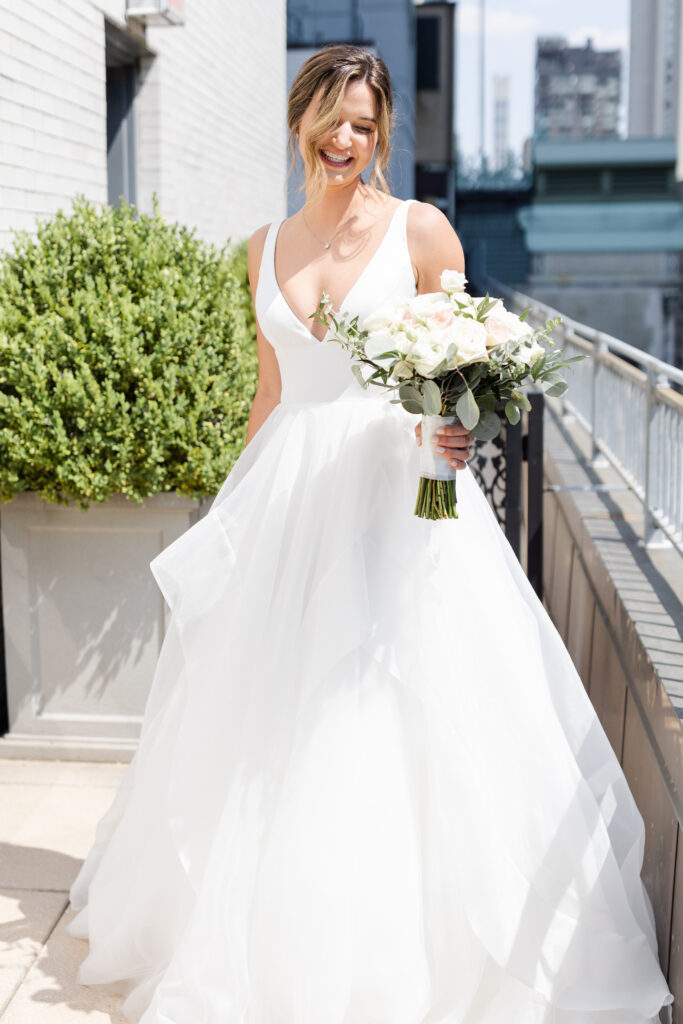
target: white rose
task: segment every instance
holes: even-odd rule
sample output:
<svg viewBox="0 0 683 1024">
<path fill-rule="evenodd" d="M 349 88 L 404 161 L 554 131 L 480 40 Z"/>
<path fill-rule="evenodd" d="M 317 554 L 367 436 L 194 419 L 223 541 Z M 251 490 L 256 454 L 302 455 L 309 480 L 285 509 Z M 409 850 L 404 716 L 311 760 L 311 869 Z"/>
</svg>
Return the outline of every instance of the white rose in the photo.
<svg viewBox="0 0 683 1024">
<path fill-rule="evenodd" d="M 452 363 L 453 368 L 460 367 L 476 361 L 484 361 L 488 360 L 487 345 L 487 331 L 482 323 L 466 317 L 459 317 L 451 328 L 445 332 L 448 344 L 456 344 L 456 353 Z"/>
<path fill-rule="evenodd" d="M 392 351 L 397 348 L 396 341 L 398 340 L 394 334 L 387 330 L 385 331 L 378 331 L 372 334 L 366 339 L 364 347 L 366 356 L 372 360 L 377 360 L 379 356 L 389 351 Z"/>
<path fill-rule="evenodd" d="M 362 330 L 371 332 L 383 330 L 394 324 L 396 318 L 395 307 L 387 305 L 378 310 L 367 315 L 360 325 Z"/>
<path fill-rule="evenodd" d="M 411 329 L 402 327 L 391 334 L 391 338 L 393 343 L 393 348 L 399 352 L 405 354 L 410 351 L 414 340 Z"/>
<path fill-rule="evenodd" d="M 445 293 L 451 294 L 464 291 L 467 279 L 463 273 L 453 270 L 444 270 L 441 275 L 440 280 L 441 287 Z"/>
<path fill-rule="evenodd" d="M 446 358 L 449 342 L 445 332 L 436 332 L 421 328 L 417 328 L 413 333 L 415 340 L 407 356 L 407 362 L 414 367 L 417 373 L 425 377 L 432 376 L 437 366 Z"/>
<path fill-rule="evenodd" d="M 485 325 L 488 347 L 494 347 L 510 341 L 516 341 L 532 333 L 531 328 L 513 313 L 504 309 L 503 305 L 495 307 L 486 318 Z"/>
<path fill-rule="evenodd" d="M 416 319 L 427 319 L 440 312 L 447 313 L 451 310 L 451 305 L 447 298 L 440 292 L 422 294 L 414 297 L 410 302 L 408 306 L 408 310 Z"/>
</svg>

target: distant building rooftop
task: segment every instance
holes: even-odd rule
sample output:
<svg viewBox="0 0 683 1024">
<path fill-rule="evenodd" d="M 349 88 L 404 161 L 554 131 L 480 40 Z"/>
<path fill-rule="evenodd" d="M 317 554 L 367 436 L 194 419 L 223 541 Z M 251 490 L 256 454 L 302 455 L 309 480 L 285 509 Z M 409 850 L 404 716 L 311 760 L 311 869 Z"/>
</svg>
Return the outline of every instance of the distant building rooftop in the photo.
<svg viewBox="0 0 683 1024">
<path fill-rule="evenodd" d="M 676 165 L 676 141 L 672 138 L 627 138 L 625 139 L 591 139 L 575 140 L 538 139 L 533 142 L 533 162 L 537 168 L 552 166 L 599 166 L 621 164 L 649 164 L 656 163 Z"/>
<path fill-rule="evenodd" d="M 683 250 L 683 203 L 672 202 L 584 203 L 577 202 L 548 204 L 536 203 L 518 212 L 518 216 L 526 235 L 526 244 L 531 252 L 648 252 L 663 251 L 678 252 Z"/>
</svg>

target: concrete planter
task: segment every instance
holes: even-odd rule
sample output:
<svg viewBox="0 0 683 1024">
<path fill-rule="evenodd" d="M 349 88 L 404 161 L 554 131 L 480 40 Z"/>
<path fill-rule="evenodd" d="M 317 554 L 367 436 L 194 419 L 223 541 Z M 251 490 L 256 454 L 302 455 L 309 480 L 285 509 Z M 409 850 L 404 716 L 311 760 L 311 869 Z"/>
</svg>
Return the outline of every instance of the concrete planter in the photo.
<svg viewBox="0 0 683 1024">
<path fill-rule="evenodd" d="M 168 494 L 157 495 L 139 505 L 120 496 L 84 511 L 75 505 L 57 506 L 26 493 L 0 508 L 2 590 L 10 732 L 0 739 L 0 756 L 129 761 L 136 747 L 143 711 L 166 626 L 167 610 L 148 566 L 153 557 L 201 517 L 211 504 Z"/>
</svg>

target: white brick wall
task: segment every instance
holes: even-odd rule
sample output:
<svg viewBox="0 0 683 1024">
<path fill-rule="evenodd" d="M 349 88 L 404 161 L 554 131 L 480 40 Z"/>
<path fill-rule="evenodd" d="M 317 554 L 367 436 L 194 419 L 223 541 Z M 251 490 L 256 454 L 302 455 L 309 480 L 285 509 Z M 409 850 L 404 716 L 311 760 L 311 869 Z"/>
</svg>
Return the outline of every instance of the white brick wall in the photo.
<svg viewBox="0 0 683 1024">
<path fill-rule="evenodd" d="M 69 206 L 71 198 L 80 191 L 95 202 L 107 199 L 104 28 L 102 16 L 90 3 L 83 0 L 0 0 L 0 247 L 10 244 L 12 229 L 33 229 L 37 217 L 44 217 Z"/>
<path fill-rule="evenodd" d="M 286 37 L 285 0 L 256 0 L 227 3 L 223 0 L 185 0 L 186 18 L 184 27 L 147 29 L 148 45 L 159 55 L 149 63 L 140 86 L 138 108 L 138 138 L 140 142 L 138 183 L 140 206 L 149 210 L 153 189 L 159 194 L 164 215 L 198 227 L 203 236 L 220 243 L 230 236 L 236 238 L 285 213 L 284 177 L 286 172 L 285 145 L 286 98 L 285 93 Z"/>
<path fill-rule="evenodd" d="M 222 0 L 185 0 L 186 22 L 183 27 L 147 28 L 147 43 L 156 56 L 143 61 L 136 104 L 138 206 L 150 211 L 155 191 L 165 216 L 197 228 L 201 236 L 217 243 L 242 236 L 285 212 L 285 0 L 253 0 L 246 4 Z M 98 203 L 107 199 L 104 14 L 124 28 L 125 0 L 0 0 L 0 248 L 10 245 L 12 229 L 33 229 L 37 219 L 69 206 L 77 192 Z"/>
</svg>

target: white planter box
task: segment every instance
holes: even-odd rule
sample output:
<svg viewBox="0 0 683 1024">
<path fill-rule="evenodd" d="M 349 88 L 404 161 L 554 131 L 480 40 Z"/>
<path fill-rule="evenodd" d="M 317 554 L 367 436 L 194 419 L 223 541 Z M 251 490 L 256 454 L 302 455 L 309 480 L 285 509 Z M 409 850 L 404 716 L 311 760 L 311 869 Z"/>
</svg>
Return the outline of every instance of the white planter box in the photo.
<svg viewBox="0 0 683 1024">
<path fill-rule="evenodd" d="M 143 713 L 165 629 L 167 610 L 148 566 L 151 560 L 207 511 L 211 500 L 200 502 L 170 494 L 157 495 L 139 505 L 120 496 L 84 511 L 76 505 L 61 506 L 48 503 L 31 494 L 23 494 L 0 508 L 2 590 L 10 732 L 0 739 L 0 756 L 69 758 L 95 760 L 129 760 L 135 750 Z"/>
</svg>

